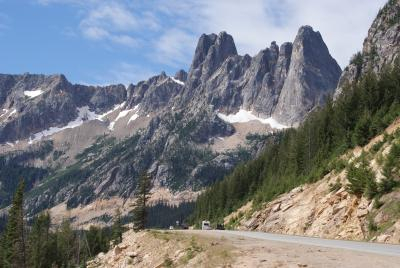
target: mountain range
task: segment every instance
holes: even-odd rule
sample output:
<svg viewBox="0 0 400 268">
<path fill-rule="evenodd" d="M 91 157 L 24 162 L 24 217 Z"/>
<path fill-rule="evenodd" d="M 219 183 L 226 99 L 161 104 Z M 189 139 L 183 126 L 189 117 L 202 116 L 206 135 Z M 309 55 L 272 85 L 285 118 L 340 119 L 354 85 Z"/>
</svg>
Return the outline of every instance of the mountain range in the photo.
<svg viewBox="0 0 400 268">
<path fill-rule="evenodd" d="M 173 204 L 194 200 L 203 187 L 221 179 L 237 165 L 258 155 L 265 145 L 265 138 L 282 129 L 299 125 L 310 112 L 323 105 L 328 98 L 334 94 L 342 72 L 338 64 L 332 57 L 319 32 L 314 31 L 311 26 L 302 26 L 293 42 L 283 43 L 280 47 L 274 42 L 254 56 L 238 55 L 233 37 L 226 33 L 202 35 L 199 39 L 189 71 L 180 70 L 172 77 L 162 73 L 134 85 L 91 86 L 72 84 L 62 75 L 0 75 L 0 149 L 3 169 L 0 179 L 1 207 L 7 207 L 19 176 L 26 176 L 28 191 L 27 208 L 31 215 L 44 209 L 63 205 L 74 208 L 100 200 L 111 200 L 118 199 L 121 205 L 132 198 L 138 176 L 143 172 L 149 172 L 153 178 L 154 201 L 165 200 Z"/>
</svg>

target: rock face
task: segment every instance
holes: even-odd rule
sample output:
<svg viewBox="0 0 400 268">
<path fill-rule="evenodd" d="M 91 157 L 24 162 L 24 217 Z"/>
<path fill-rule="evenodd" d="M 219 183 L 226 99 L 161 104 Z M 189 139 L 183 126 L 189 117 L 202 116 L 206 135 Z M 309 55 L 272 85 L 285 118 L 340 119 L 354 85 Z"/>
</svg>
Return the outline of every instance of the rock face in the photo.
<svg viewBox="0 0 400 268">
<path fill-rule="evenodd" d="M 127 92 L 128 90 L 127 107 L 129 108 L 133 108 L 137 105 L 141 105 L 141 112 L 143 113 L 158 112 L 168 107 L 172 107 L 172 102 L 175 97 L 179 96 L 183 89 L 183 85 L 179 83 L 179 79 L 174 80 L 173 78 L 169 77 L 163 72 L 159 75 L 153 77 L 146 81 L 139 82 L 136 86 L 132 85 L 129 86 Z M 185 72 L 176 74 L 181 79 L 185 79 Z"/>
<path fill-rule="evenodd" d="M 94 112 L 101 113 L 122 102 L 126 97 L 126 91 L 124 85 L 117 85 L 105 87 L 99 87 L 76 85 L 69 83 L 63 75 L 50 75 L 52 76 L 24 74 L 25 75 L 0 75 L 0 108 L 5 112 L 0 119 L 0 143 L 18 140 L 27 138 L 31 135 L 51 127 L 62 126 L 75 119 L 78 115 L 78 108 L 86 106 Z"/>
<path fill-rule="evenodd" d="M 340 78 L 338 87 L 335 93 L 335 99 L 339 96 L 342 91 L 344 86 L 348 83 L 352 83 L 358 80 L 358 78 L 370 70 L 378 74 L 385 66 L 389 66 L 397 59 L 400 52 L 400 2 L 399 0 L 390 0 L 379 12 L 377 17 L 372 24 L 364 41 L 362 51 L 354 55 L 349 64 L 343 72 Z"/>
<path fill-rule="evenodd" d="M 204 35 L 200 38 L 184 90 L 184 97 L 178 101 L 182 108 L 194 99 L 198 106 L 210 105 L 226 113 L 233 113 L 241 109 L 251 110 L 263 117 L 273 117 L 283 124 L 296 125 L 304 119 L 308 112 L 317 106 L 323 105 L 325 98 L 334 92 L 342 70 L 331 56 L 320 34 L 307 25 L 300 28 L 294 43 L 285 43 L 279 48 L 276 42 L 272 42 L 270 47 L 261 51 L 254 57 L 237 55 L 232 37 L 223 32 L 219 35 Z"/>
<path fill-rule="evenodd" d="M 299 123 L 307 114 L 310 111 L 315 107 L 323 104 L 326 97 L 333 93 L 341 73 L 341 69 L 336 62 L 331 56 L 319 32 L 314 32 L 311 27 L 305 26 L 300 29 L 293 45 L 290 67 L 277 105 L 273 115 L 278 121 L 293 124 Z"/>
</svg>

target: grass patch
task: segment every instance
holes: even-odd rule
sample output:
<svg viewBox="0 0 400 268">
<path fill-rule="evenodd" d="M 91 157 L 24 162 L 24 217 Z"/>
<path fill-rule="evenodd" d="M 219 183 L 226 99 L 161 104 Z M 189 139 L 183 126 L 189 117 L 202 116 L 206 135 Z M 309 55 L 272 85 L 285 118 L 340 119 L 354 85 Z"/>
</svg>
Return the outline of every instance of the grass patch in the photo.
<svg viewBox="0 0 400 268">
<path fill-rule="evenodd" d="M 150 234 L 152 234 L 154 238 L 166 241 L 167 242 L 169 242 L 171 239 L 171 233 L 167 231 L 161 231 L 153 230 L 149 230 Z"/>
</svg>

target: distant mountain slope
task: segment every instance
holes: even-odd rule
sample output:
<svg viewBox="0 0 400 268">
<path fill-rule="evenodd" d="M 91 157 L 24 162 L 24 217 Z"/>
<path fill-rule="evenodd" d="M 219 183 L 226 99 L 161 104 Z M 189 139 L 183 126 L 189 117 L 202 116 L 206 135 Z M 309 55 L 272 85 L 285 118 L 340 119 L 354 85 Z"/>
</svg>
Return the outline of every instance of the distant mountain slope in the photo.
<svg viewBox="0 0 400 268">
<path fill-rule="evenodd" d="M 266 137 L 286 127 L 298 125 L 309 112 L 324 104 L 328 95 L 333 94 L 341 72 L 340 68 L 331 56 L 319 32 L 315 32 L 309 25 L 300 28 L 293 44 L 285 43 L 279 47 L 275 42 L 254 56 L 238 55 L 232 36 L 226 33 L 202 35 L 199 40 L 189 72 L 179 70 L 173 78 L 163 72 L 135 85 L 88 86 L 70 84 L 63 75 L 0 75 L 0 152 L 8 159 L 12 153 L 24 154 L 41 141 L 51 141 L 51 149 L 40 159 L 23 158 L 16 168 L 30 167 L 44 169 L 29 186 L 27 205 L 30 213 L 61 204 L 67 204 L 69 208 L 88 205 L 97 200 L 115 197 L 126 199 L 132 198 L 138 175 L 143 172 L 149 172 L 153 177 L 155 196 L 159 192 L 170 191 L 174 193 L 191 192 L 192 199 L 198 196 L 196 192 L 222 178 L 238 164 L 256 156 L 264 146 Z M 10 168 L 10 162 L 6 162 L 4 169 Z M 19 179 L 13 176 L 6 181 Z"/>
</svg>

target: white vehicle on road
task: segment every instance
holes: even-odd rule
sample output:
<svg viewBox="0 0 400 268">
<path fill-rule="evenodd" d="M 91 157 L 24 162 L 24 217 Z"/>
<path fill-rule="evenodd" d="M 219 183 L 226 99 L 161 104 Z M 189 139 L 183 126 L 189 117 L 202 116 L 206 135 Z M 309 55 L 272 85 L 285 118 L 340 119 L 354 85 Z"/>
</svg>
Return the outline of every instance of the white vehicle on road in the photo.
<svg viewBox="0 0 400 268">
<path fill-rule="evenodd" d="M 210 221 L 208 221 L 204 220 L 203 222 L 202 220 L 202 230 L 210 230 L 212 229 L 210 223 Z"/>
</svg>

